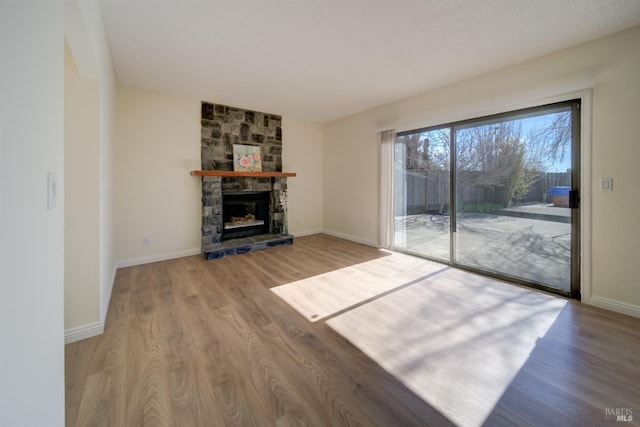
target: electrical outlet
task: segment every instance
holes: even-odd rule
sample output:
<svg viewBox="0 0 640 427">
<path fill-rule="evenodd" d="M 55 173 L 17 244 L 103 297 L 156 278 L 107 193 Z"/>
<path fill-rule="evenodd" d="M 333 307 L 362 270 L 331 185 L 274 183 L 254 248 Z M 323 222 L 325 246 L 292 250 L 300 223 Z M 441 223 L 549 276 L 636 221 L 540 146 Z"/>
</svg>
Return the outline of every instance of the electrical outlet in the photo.
<svg viewBox="0 0 640 427">
<path fill-rule="evenodd" d="M 143 246 L 148 246 L 150 243 L 150 238 L 148 237 L 143 237 Z"/>
</svg>

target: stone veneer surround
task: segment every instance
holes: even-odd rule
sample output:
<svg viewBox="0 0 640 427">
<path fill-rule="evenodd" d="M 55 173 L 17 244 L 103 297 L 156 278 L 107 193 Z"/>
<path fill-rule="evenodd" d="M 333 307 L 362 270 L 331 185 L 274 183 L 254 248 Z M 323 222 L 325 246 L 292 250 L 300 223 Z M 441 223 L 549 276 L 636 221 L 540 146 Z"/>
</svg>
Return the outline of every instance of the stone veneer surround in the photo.
<svg viewBox="0 0 640 427">
<path fill-rule="evenodd" d="M 201 125 L 201 156 L 202 170 L 233 170 L 233 144 L 253 145 L 261 148 L 263 171 L 267 172 L 282 171 L 282 139 L 281 116 L 202 102 Z"/>
<path fill-rule="evenodd" d="M 279 201 L 280 193 L 287 190 L 286 178 L 216 177 L 202 177 L 202 250 L 207 260 L 235 254 L 248 252 L 293 242 L 293 237 L 282 233 L 286 219 Z M 202 102 L 201 119 L 201 162 L 202 170 L 233 170 L 233 145 L 238 144 L 259 146 L 261 150 L 263 172 L 282 172 L 282 141 L 281 116 Z M 269 234 L 225 241 L 221 240 L 223 223 L 222 210 L 223 193 L 253 192 L 252 191 L 271 191 Z"/>
</svg>

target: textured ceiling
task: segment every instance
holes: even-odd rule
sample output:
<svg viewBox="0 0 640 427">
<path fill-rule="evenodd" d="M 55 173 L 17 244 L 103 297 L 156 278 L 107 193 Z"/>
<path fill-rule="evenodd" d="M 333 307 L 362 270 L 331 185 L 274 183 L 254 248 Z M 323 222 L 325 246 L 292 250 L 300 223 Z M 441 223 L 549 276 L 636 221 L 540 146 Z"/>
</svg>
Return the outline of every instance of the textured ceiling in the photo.
<svg viewBox="0 0 640 427">
<path fill-rule="evenodd" d="M 101 0 L 104 20 L 118 82 L 123 85 L 193 97 L 203 100 L 321 122 L 329 121 L 600 37 L 640 25 L 640 0 L 212 0 Z"/>
</svg>

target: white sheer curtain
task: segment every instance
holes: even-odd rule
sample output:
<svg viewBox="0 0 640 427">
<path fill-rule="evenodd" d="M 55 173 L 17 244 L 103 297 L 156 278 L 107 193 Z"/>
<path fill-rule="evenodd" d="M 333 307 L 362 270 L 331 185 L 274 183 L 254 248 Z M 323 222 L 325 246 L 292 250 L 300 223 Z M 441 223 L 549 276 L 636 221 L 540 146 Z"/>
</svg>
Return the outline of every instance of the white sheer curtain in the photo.
<svg viewBox="0 0 640 427">
<path fill-rule="evenodd" d="M 395 216 L 394 209 L 394 158 L 395 130 L 389 130 L 381 132 L 380 136 L 381 146 L 380 144 L 381 176 L 380 218 L 379 229 L 379 235 L 380 246 L 384 248 L 391 249 L 393 245 L 394 237 L 394 220 Z"/>
</svg>

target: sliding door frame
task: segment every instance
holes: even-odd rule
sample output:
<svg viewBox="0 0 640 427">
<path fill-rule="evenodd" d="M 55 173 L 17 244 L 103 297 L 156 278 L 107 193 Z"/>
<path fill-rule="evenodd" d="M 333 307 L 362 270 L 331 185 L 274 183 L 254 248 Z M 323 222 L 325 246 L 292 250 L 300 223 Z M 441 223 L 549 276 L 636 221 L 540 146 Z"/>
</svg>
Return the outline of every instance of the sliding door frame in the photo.
<svg viewBox="0 0 640 427">
<path fill-rule="evenodd" d="M 591 214 L 590 203 L 591 183 L 591 153 L 591 90 L 589 89 L 553 99 L 548 98 L 541 102 L 499 113 L 475 117 L 448 123 L 399 132 L 398 135 L 407 134 L 411 132 L 422 132 L 435 129 L 449 128 L 450 135 L 449 208 L 450 221 L 449 234 L 449 260 L 445 263 L 455 267 L 499 279 L 572 298 L 585 300 L 590 303 L 591 292 L 590 283 L 590 274 L 584 263 L 590 264 L 591 236 L 590 232 Z M 571 209 L 571 241 L 570 290 L 565 291 L 540 284 L 455 263 L 456 238 L 455 234 L 457 226 L 456 217 L 457 207 L 456 192 L 457 150 L 455 129 L 459 126 L 510 117 L 520 113 L 525 114 L 549 109 L 554 107 L 571 106 L 571 188 L 577 191 L 577 206 Z M 588 249 L 588 255 L 584 256 L 585 244 Z M 437 262 L 444 262 L 438 258 Z"/>
</svg>

